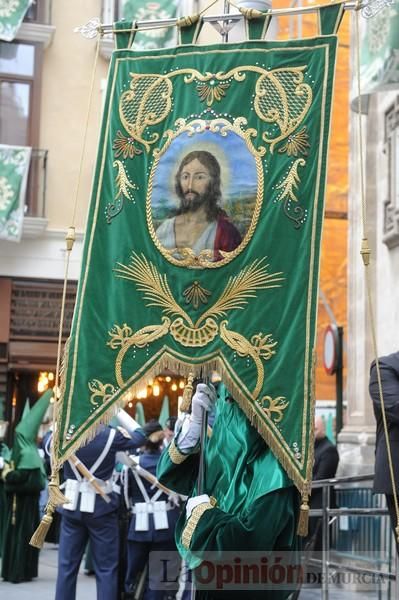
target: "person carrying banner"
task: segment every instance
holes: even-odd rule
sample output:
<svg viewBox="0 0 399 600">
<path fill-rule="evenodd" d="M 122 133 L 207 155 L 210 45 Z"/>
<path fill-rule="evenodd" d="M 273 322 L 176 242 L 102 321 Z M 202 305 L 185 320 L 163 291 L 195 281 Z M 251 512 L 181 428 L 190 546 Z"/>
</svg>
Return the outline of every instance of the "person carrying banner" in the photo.
<svg viewBox="0 0 399 600">
<path fill-rule="evenodd" d="M 147 587 L 144 594 L 144 600 L 161 600 L 166 597 L 173 599 L 178 586 L 178 574 L 180 563 L 174 539 L 175 526 L 180 513 L 178 498 L 175 494 L 169 496 L 161 489 L 153 485 L 141 475 L 140 469 L 128 469 L 128 476 L 125 480 L 126 485 L 125 489 L 132 514 L 128 535 L 128 556 L 126 578 L 125 582 L 126 598 L 133 598 L 139 576 L 145 568 L 147 562 L 150 561 Z M 161 451 L 165 435 L 160 424 L 155 421 L 150 421 L 144 426 L 144 430 L 148 437 L 141 453 L 137 459 L 137 465 L 155 476 L 157 464 L 161 455 Z M 169 574 L 168 581 L 162 581 L 165 561 L 167 562 Z M 155 553 L 156 560 L 151 561 L 151 552 Z"/>
<path fill-rule="evenodd" d="M 191 495 L 176 528 L 176 540 L 178 548 L 190 568 L 197 568 L 203 560 L 211 560 L 215 555 L 222 557 L 230 552 L 241 557 L 244 563 L 247 552 L 249 561 L 253 561 L 255 555 L 269 561 L 270 566 L 294 554 L 298 543 L 296 532 L 299 509 L 299 493 L 267 445 L 250 423 L 238 405 L 231 397 L 223 384 L 219 385 L 217 394 L 211 386 L 199 383 L 193 397 L 191 415 L 187 415 L 169 447 L 163 452 L 158 468 L 158 480 L 181 494 Z M 207 443 L 205 454 L 204 492 L 198 496 L 195 485 L 199 462 L 199 444 L 203 410 L 210 411 L 216 400 L 216 416 L 211 436 Z M 297 585 L 283 580 L 280 585 L 269 590 L 266 584 L 251 591 L 251 598 L 281 600 L 288 597 Z M 209 581 L 207 590 L 197 590 L 196 599 L 242 598 L 246 587 L 237 583 L 237 587 L 215 591 L 216 582 Z"/>
<path fill-rule="evenodd" d="M 11 458 L 11 470 L 5 475 L 5 490 L 7 497 L 5 537 L 4 535 L 2 568 L 1 575 L 5 581 L 16 583 L 29 581 L 38 576 L 38 566 L 39 550 L 30 546 L 29 541 L 40 521 L 39 508 L 39 494 L 45 488 L 46 478 L 43 462 L 39 454 L 36 443 L 37 435 L 44 416 L 49 406 L 52 390 L 47 390 L 37 401 L 30 411 L 26 413 L 16 428 Z"/>
<path fill-rule="evenodd" d="M 90 541 L 97 587 L 97 600 L 116 600 L 118 591 L 119 531 L 118 522 L 119 490 L 113 489 L 111 479 L 115 464 L 116 453 L 120 451 L 133 451 L 144 444 L 147 436 L 129 416 L 129 435 L 124 435 L 119 431 L 107 426 L 100 426 L 94 439 L 78 451 L 76 455 L 94 477 L 108 497 L 109 502 L 105 501 L 81 475 L 73 463 L 68 461 L 64 465 L 65 486 L 63 491 L 69 502 L 59 509 L 62 515 L 60 535 L 57 582 L 55 600 L 75 600 L 78 571 L 87 542 Z M 119 412 L 117 419 L 124 424 L 123 411 Z"/>
</svg>

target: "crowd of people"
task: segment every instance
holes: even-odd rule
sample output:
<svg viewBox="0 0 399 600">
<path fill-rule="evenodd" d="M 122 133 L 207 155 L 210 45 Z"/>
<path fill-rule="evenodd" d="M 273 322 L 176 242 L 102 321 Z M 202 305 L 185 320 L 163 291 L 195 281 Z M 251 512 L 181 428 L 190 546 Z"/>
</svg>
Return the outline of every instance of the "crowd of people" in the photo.
<svg viewBox="0 0 399 600">
<path fill-rule="evenodd" d="M 297 490 L 269 448 L 222 384 L 216 390 L 212 385 L 199 383 L 193 396 L 191 410 L 179 419 L 170 417 L 163 428 L 155 419 L 141 426 L 124 411 L 120 411 L 113 426 L 100 425 L 94 438 L 75 454 L 89 471 L 90 479 L 83 477 L 73 460 L 64 464 L 62 489 L 67 501 L 58 511 L 53 528 L 53 541 L 59 544 L 55 600 L 73 600 L 76 596 L 77 578 L 84 554 L 91 565 L 86 569 L 95 575 L 98 600 L 161 600 L 190 597 L 190 585 L 184 582 L 184 574 L 192 574 L 208 554 L 241 550 L 257 553 L 278 551 L 295 555 L 300 546 L 296 531 L 300 498 Z M 14 583 L 29 581 L 38 576 L 38 550 L 30 545 L 29 541 L 40 520 L 39 508 L 49 473 L 50 431 L 37 447 L 37 433 L 52 396 L 50 389 L 24 415 L 15 429 L 12 450 L 0 439 L 0 555 L 2 559 L 1 578 Z M 375 362 L 371 364 L 370 391 L 377 421 L 376 472 L 374 492 L 385 493 L 394 529 L 396 521 L 392 484 L 388 480 L 386 467 L 389 461 L 383 428 L 381 393 L 385 396 L 385 410 L 395 475 L 397 468 L 397 394 L 399 366 L 398 352 L 378 360 L 379 373 Z M 323 418 L 316 416 L 313 480 L 334 478 L 339 459 L 337 448 L 327 437 Z M 321 519 L 311 519 L 307 542 L 312 544 L 312 550 L 321 550 Z M 224 593 L 200 589 L 196 591 L 195 599 L 242 598 L 243 590 Z M 294 587 L 259 592 L 259 598 L 285 599 L 297 591 Z M 206 437 L 206 450 L 201 468 L 202 421 L 206 412 L 213 427 Z M 321 508 L 320 492 L 315 491 L 311 498 L 311 508 Z M 205 474 L 200 488 L 198 477 L 200 467 Z M 95 490 L 89 480 L 94 478 L 100 489 Z M 258 597 L 257 592 L 251 592 L 250 598 Z M 263 518 L 273 513 L 273 520 Z"/>
</svg>

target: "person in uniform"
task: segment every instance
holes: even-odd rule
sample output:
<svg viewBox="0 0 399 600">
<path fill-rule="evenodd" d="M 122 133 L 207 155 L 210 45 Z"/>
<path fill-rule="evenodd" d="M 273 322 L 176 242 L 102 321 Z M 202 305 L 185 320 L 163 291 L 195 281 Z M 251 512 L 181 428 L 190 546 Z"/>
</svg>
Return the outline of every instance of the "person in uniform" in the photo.
<svg viewBox="0 0 399 600">
<path fill-rule="evenodd" d="M 144 427 L 147 439 L 138 460 L 139 469 L 128 469 L 129 476 L 127 480 L 129 503 L 131 508 L 132 516 L 128 533 L 127 556 L 127 568 L 125 584 L 126 598 L 133 598 L 139 576 L 144 570 L 150 560 L 147 584 L 144 594 L 144 600 L 163 600 L 167 598 L 174 598 L 178 585 L 178 573 L 180 565 L 180 561 L 174 540 L 174 534 L 176 523 L 180 513 L 177 495 L 168 496 L 159 488 L 155 487 L 140 474 L 140 467 L 155 476 L 158 462 L 160 458 L 165 435 L 161 425 L 156 421 L 150 421 Z M 163 566 L 166 560 L 170 576 L 167 582 L 163 581 Z M 151 560 L 151 553 L 153 553 L 155 560 Z"/>
<path fill-rule="evenodd" d="M 191 496 L 176 526 L 176 543 L 189 568 L 200 568 L 201 563 L 212 553 L 222 557 L 230 552 L 237 556 L 245 557 L 246 552 L 269 558 L 271 564 L 279 553 L 286 558 L 292 553 L 297 561 L 296 550 L 299 542 L 296 533 L 299 510 L 299 493 L 267 445 L 250 423 L 238 405 L 231 397 L 223 384 L 219 384 L 217 394 L 211 386 L 199 383 L 193 397 L 191 415 L 186 415 L 172 442 L 163 453 L 158 466 L 158 480 L 179 493 Z M 222 598 L 235 599 L 249 598 L 267 600 L 281 600 L 287 598 L 297 586 L 294 582 L 291 588 L 286 585 L 247 591 L 241 586 L 235 590 L 197 589 L 196 598 L 210 600 Z M 216 415 L 211 436 L 206 445 L 204 460 L 204 481 L 202 493 L 198 495 L 196 484 L 198 474 L 200 435 L 203 410 L 211 411 L 216 400 Z M 208 587 L 217 583 L 210 581 Z"/>
<path fill-rule="evenodd" d="M 83 480 L 73 463 L 68 461 L 64 465 L 64 476 L 65 482 L 64 493 L 70 502 L 64 505 L 60 510 L 62 516 L 61 521 L 57 578 L 55 600 L 74 600 L 76 596 L 76 585 L 79 568 L 88 540 L 90 544 L 97 586 L 97 600 L 117 600 L 118 594 L 119 532 L 118 521 L 119 495 L 113 488 L 111 481 L 117 452 L 124 451 L 132 452 L 145 443 L 146 437 L 142 429 L 129 417 L 133 425 L 127 435 L 114 428 L 101 425 L 95 438 L 75 454 L 90 471 L 110 499 L 108 503 L 94 489 L 88 481 Z M 122 415 L 125 411 L 120 411 L 117 418 L 123 423 Z"/>
</svg>

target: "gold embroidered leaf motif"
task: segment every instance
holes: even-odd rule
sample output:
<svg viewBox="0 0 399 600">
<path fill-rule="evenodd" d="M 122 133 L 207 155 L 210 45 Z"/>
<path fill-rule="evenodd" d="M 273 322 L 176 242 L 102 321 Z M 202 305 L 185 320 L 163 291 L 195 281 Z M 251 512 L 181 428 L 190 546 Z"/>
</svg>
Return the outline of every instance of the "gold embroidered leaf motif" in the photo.
<svg viewBox="0 0 399 600">
<path fill-rule="evenodd" d="M 291 200 L 298 203 L 298 199 L 295 192 L 300 182 L 300 178 L 298 174 L 298 166 L 305 166 L 306 162 L 304 159 L 301 158 L 296 160 L 291 167 L 287 176 L 276 188 L 277 189 L 282 190 L 278 198 L 280 200 Z"/>
<path fill-rule="evenodd" d="M 218 300 L 200 317 L 196 323 L 196 327 L 209 316 L 226 316 L 228 311 L 234 309 L 243 309 L 248 303 L 248 298 L 256 297 L 255 290 L 280 287 L 283 280 L 282 272 L 268 273 L 269 264 L 263 264 L 267 257 L 255 260 L 252 264 L 244 268 L 238 275 L 229 278 L 225 288 Z"/>
<path fill-rule="evenodd" d="M 119 106 L 119 113 L 122 124 L 133 140 L 143 144 L 147 152 L 150 150 L 150 145 L 156 142 L 159 138 L 159 134 L 155 133 L 148 135 L 145 139 L 143 136 L 146 128 L 160 123 L 167 115 L 170 111 L 171 107 L 171 96 L 173 87 L 171 81 L 166 77 L 159 75 L 142 75 L 130 73 L 131 78 L 130 89 L 121 95 Z"/>
<path fill-rule="evenodd" d="M 115 159 L 122 155 L 124 159 L 130 158 L 134 158 L 135 155 L 140 155 L 143 151 L 135 146 L 133 138 L 124 136 L 120 130 L 118 130 L 115 139 L 113 143 L 113 148 L 115 151 Z"/>
<path fill-rule="evenodd" d="M 137 190 L 137 186 L 129 181 L 123 163 L 116 159 L 113 163 L 113 167 L 118 169 L 117 175 L 115 177 L 115 184 L 117 188 L 117 192 L 114 199 L 116 202 L 121 196 L 127 198 L 128 200 L 132 200 L 130 194 L 129 189 L 133 190 Z"/>
<path fill-rule="evenodd" d="M 92 393 L 90 400 L 91 404 L 96 407 L 110 399 L 116 391 L 115 387 L 111 384 L 103 384 L 99 379 L 92 379 L 88 385 L 89 389 Z"/>
<path fill-rule="evenodd" d="M 118 277 L 132 280 L 136 283 L 138 290 L 144 292 L 144 299 L 148 301 L 148 306 L 157 306 L 162 307 L 164 313 L 172 315 L 179 315 L 184 319 L 192 326 L 193 322 L 189 316 L 179 305 L 174 298 L 169 286 L 166 275 L 160 275 L 155 267 L 152 263 L 148 262 L 144 255 L 139 256 L 133 252 L 130 264 L 126 265 L 117 262 L 118 268 L 114 269 Z"/>
<path fill-rule="evenodd" d="M 264 396 L 262 399 L 257 401 L 262 408 L 266 415 L 276 423 L 280 423 L 283 418 L 284 414 L 284 410 L 288 407 L 289 403 L 284 396 L 279 396 L 274 399 L 270 396 Z"/>
<path fill-rule="evenodd" d="M 299 154 L 308 155 L 308 148 L 310 148 L 309 140 L 309 136 L 306 132 L 306 125 L 299 132 L 293 133 L 289 136 L 287 142 L 277 151 L 281 153 L 287 152 L 287 156 L 293 156 L 297 157 Z"/>
<path fill-rule="evenodd" d="M 198 93 L 199 98 L 201 102 L 206 102 L 208 107 L 212 106 L 214 101 L 220 102 L 222 98 L 226 96 L 226 91 L 230 86 L 228 82 L 218 83 L 215 79 L 211 79 L 208 83 L 199 83 L 196 88 Z"/>
<path fill-rule="evenodd" d="M 205 304 L 208 303 L 208 298 L 212 293 L 201 286 L 199 282 L 195 280 L 192 285 L 182 292 L 185 298 L 185 302 L 188 304 L 192 303 L 193 307 L 197 310 L 201 303 Z"/>
</svg>

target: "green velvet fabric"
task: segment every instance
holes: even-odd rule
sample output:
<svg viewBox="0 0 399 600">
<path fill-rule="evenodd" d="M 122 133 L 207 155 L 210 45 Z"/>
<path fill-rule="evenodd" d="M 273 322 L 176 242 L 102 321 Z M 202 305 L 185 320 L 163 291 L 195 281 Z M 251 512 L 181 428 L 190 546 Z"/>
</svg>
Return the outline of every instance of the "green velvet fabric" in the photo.
<svg viewBox="0 0 399 600">
<path fill-rule="evenodd" d="M 333 35 L 316 38 L 276 42 L 252 41 L 202 46 L 188 45 L 152 51 L 116 50 L 111 60 L 95 176 L 82 261 L 82 271 L 69 344 L 65 359 L 64 394 L 60 402 L 56 462 L 62 462 L 93 433 L 99 421 L 111 419 L 117 404 L 138 393 L 148 380 L 167 368 L 182 374 L 218 371 L 238 403 L 300 489 L 311 479 L 312 463 L 313 383 L 320 247 L 324 209 L 324 193 L 332 91 L 337 40 Z M 182 165 L 191 156 L 188 167 L 193 168 L 193 151 L 214 167 L 203 166 L 209 195 L 203 190 L 198 197 L 202 208 L 199 229 L 183 224 L 183 216 L 198 215 L 186 191 L 187 211 L 180 213 Z M 218 212 L 205 215 L 204 202 L 212 196 Z"/>
<path fill-rule="evenodd" d="M 299 504 L 298 492 L 268 447 L 234 401 L 228 400 L 222 389 L 218 399 L 216 417 L 211 437 L 207 441 L 205 459 L 204 493 L 216 498 L 217 506 L 205 512 L 201 517 L 196 528 L 188 551 L 182 546 L 181 535 L 186 525 L 185 510 L 181 515 L 176 530 L 176 541 L 178 549 L 191 568 L 197 567 L 202 561 L 206 552 L 219 553 L 232 551 L 242 554 L 246 552 L 261 552 L 267 555 L 274 551 L 290 552 L 296 550 L 298 543 L 296 528 Z M 161 482 L 182 494 L 193 496 L 197 494 L 195 482 L 198 474 L 199 453 L 195 452 L 179 465 L 172 463 L 166 449 L 158 465 L 158 477 Z M 267 596 L 267 591 L 263 590 L 261 598 L 284 598 L 288 596 L 288 590 L 273 591 L 274 595 Z M 207 591 L 201 591 L 201 598 L 223 597 Z"/>
<path fill-rule="evenodd" d="M 29 545 L 30 539 L 40 522 L 39 509 L 39 495 L 45 484 L 45 478 L 40 468 L 34 469 L 17 469 L 9 473 L 6 477 L 5 489 L 7 497 L 6 514 L 6 527 L 3 546 L 3 555 L 1 575 L 4 580 L 15 583 L 29 581 L 38 576 L 38 562 L 39 550 Z M 15 514 L 15 524 L 13 520 L 13 514 Z M 14 512 L 14 502 L 16 503 Z"/>
</svg>

